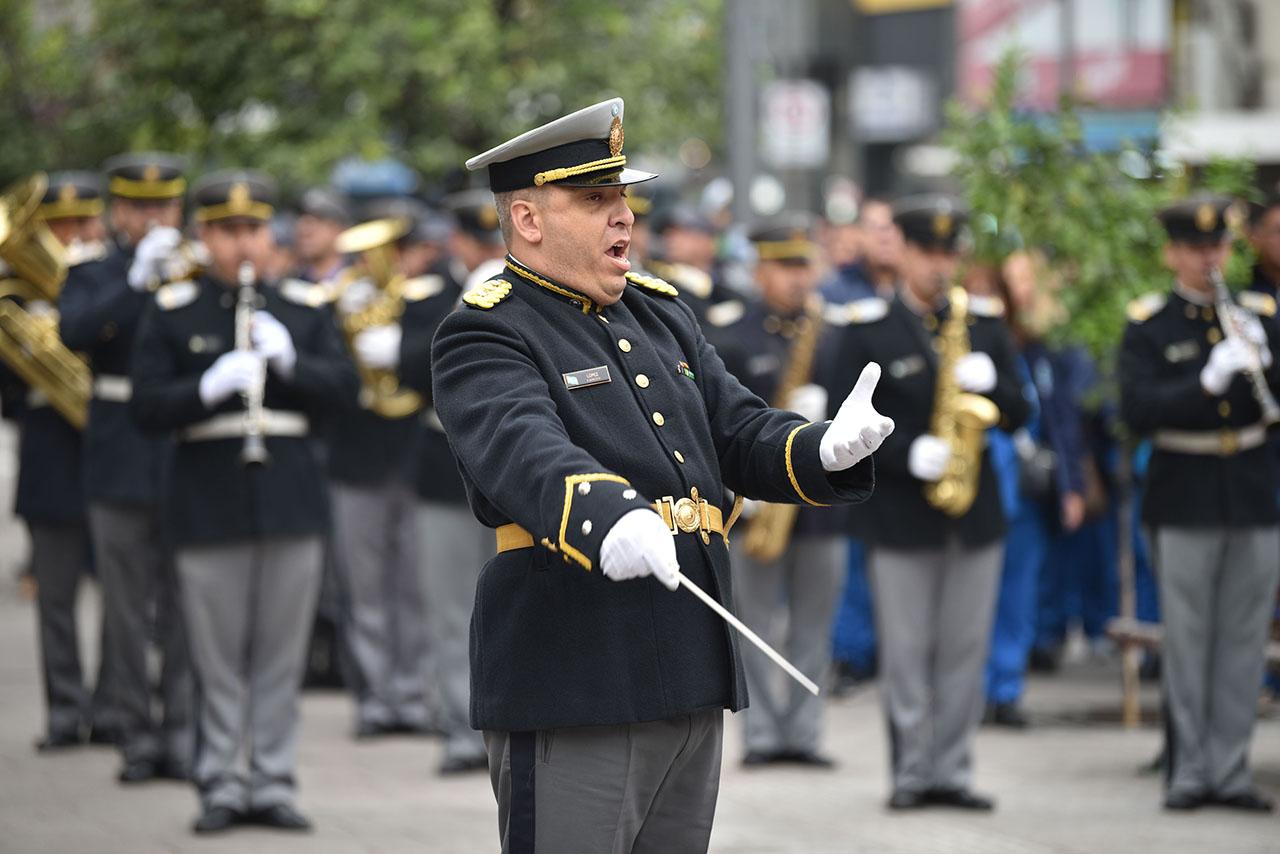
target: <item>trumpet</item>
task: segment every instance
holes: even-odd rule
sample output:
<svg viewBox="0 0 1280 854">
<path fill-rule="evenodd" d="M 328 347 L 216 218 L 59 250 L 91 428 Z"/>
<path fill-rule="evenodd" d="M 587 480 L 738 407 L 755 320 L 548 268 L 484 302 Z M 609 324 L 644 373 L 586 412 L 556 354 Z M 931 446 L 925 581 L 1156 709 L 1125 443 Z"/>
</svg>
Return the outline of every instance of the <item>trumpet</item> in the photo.
<svg viewBox="0 0 1280 854">
<path fill-rule="evenodd" d="M 245 434 L 240 457 L 242 464 L 248 467 L 264 465 L 269 462 L 269 455 L 265 446 L 263 427 L 263 407 L 266 376 L 264 371 L 252 388 L 243 393 Z M 256 271 L 252 262 L 243 261 L 238 270 L 238 288 L 235 315 L 235 344 L 237 349 L 247 351 L 252 350 L 251 326 L 257 306 Z"/>
<path fill-rule="evenodd" d="M 198 276 L 210 265 L 210 258 L 207 247 L 200 241 L 184 237 L 163 262 L 163 268 L 159 284 L 165 284 Z M 148 234 L 161 225 L 155 220 L 148 220 L 146 231 Z"/>
<path fill-rule="evenodd" d="M 1234 338 L 1244 341 L 1257 357 L 1258 349 L 1244 334 L 1240 312 L 1226 284 L 1221 272 L 1217 267 L 1213 267 L 1209 273 L 1215 292 L 1215 309 L 1221 322 L 1224 336 L 1229 339 Z M 1253 395 L 1261 409 L 1263 422 L 1268 427 L 1280 422 L 1280 406 L 1269 386 L 1259 358 L 1255 358 L 1253 365 L 1244 373 L 1250 384 Z"/>
</svg>

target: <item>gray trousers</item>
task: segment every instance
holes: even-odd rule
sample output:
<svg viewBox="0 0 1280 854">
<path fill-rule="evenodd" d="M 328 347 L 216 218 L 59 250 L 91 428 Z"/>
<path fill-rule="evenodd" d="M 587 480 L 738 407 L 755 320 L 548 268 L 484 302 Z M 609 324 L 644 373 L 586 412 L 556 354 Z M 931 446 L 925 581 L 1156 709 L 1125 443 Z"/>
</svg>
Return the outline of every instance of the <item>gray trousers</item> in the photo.
<svg viewBox="0 0 1280 854">
<path fill-rule="evenodd" d="M 1170 791 L 1226 797 L 1250 791 L 1251 779 L 1247 759 L 1265 661 L 1265 651 L 1280 569 L 1280 529 L 1273 527 L 1229 529 L 1159 528 L 1154 541 L 1164 627 L 1162 670 L 1167 711 L 1168 770 L 1166 783 Z"/>
<path fill-rule="evenodd" d="M 95 560 L 104 595 L 105 651 L 115 656 L 112 671 L 116 690 L 112 705 L 119 715 L 124 737 L 122 748 L 126 761 L 157 761 L 165 757 L 182 764 L 191 762 L 194 734 L 192 713 L 193 687 L 189 653 L 172 564 L 164 548 L 157 516 L 153 510 L 107 503 L 91 503 L 88 510 Z M 163 719 L 159 724 L 154 720 L 147 654 L 154 633 L 162 653 L 160 692 L 163 703 Z"/>
<path fill-rule="evenodd" d="M 820 682 L 831 661 L 830 628 L 840 597 L 846 566 L 847 540 L 841 536 L 799 536 L 779 559 L 764 565 L 748 557 L 740 546 L 741 539 L 734 540 L 732 561 L 734 596 L 738 617 L 777 648 L 804 674 Z M 823 702 L 780 672 L 767 657 L 752 646 L 743 645 L 743 659 L 750 699 L 743 726 L 746 751 L 776 752 L 783 751 L 812 752 L 818 749 L 821 733 Z M 779 618 L 785 618 L 785 640 L 778 645 Z"/>
<path fill-rule="evenodd" d="M 333 514 L 333 546 L 337 551 L 337 565 L 345 572 L 351 610 L 348 637 L 357 673 L 357 713 L 360 721 L 382 725 L 401 723 L 426 726 L 423 603 L 417 576 L 418 550 L 414 494 L 409 486 L 397 480 L 373 489 L 333 483 L 331 490 Z"/>
<path fill-rule="evenodd" d="M 724 716 L 718 709 L 656 722 L 614 726 L 582 727 L 523 733 L 485 732 L 491 781 L 498 802 L 502 854 L 691 854 L 708 848 L 718 793 Z"/>
<path fill-rule="evenodd" d="M 322 546 L 319 537 L 265 539 L 226 545 L 179 549 L 177 563 L 198 683 L 199 725 L 194 774 L 204 806 L 226 806 L 235 809 L 257 809 L 294 800 L 299 693 L 308 639 L 321 580 Z M 248 781 L 240 771 L 241 750 L 248 751 Z"/>
<path fill-rule="evenodd" d="M 879 643 L 879 668 L 891 742 L 892 783 L 895 790 L 964 789 L 971 785 L 971 742 L 984 707 L 984 672 L 1002 561 L 1002 542 L 970 550 L 953 538 L 943 549 L 902 551 L 876 547 L 869 556 Z"/>
<path fill-rule="evenodd" d="M 105 621 L 100 650 L 99 669 L 92 697 L 86 687 L 80 659 L 75 609 L 80 582 L 86 573 L 90 551 L 87 525 L 79 523 L 56 524 L 41 522 L 27 522 L 31 545 L 31 567 L 36 581 L 40 652 L 47 711 L 46 731 L 49 735 L 77 733 L 84 721 L 96 728 L 110 729 L 119 725 L 118 716 L 113 717 L 112 700 L 117 689 L 112 683 L 112 669 L 117 663 L 106 642 Z"/>
<path fill-rule="evenodd" d="M 439 693 L 440 713 L 438 721 L 445 734 L 445 759 L 477 759 L 485 756 L 485 747 L 479 732 L 471 728 L 469 721 L 470 666 L 469 653 L 469 625 L 474 603 L 477 580 L 483 566 L 496 551 L 493 531 L 480 525 L 466 505 L 425 502 L 418 505 L 419 559 L 421 586 L 425 600 L 432 674 Z"/>
</svg>

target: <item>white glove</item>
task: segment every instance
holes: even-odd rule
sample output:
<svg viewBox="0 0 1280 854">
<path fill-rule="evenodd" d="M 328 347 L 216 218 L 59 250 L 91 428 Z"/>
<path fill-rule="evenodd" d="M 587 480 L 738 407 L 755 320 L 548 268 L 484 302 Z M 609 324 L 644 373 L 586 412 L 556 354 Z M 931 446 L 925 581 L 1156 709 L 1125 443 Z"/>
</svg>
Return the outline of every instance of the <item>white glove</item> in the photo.
<svg viewBox="0 0 1280 854">
<path fill-rule="evenodd" d="M 156 227 L 151 230 L 138 242 L 132 263 L 127 274 L 127 284 L 136 291 L 143 291 L 153 287 L 163 278 L 166 261 L 182 241 L 182 236 L 178 229 L 171 227 Z"/>
<path fill-rule="evenodd" d="M 822 421 L 826 416 L 828 397 L 827 391 L 821 386 L 814 384 L 807 384 L 794 389 L 786 402 L 785 408 L 798 414 L 810 422 Z"/>
<path fill-rule="evenodd" d="M 1220 342 L 1211 349 L 1208 361 L 1200 374 L 1200 384 L 1207 393 L 1216 396 L 1224 394 L 1228 389 L 1235 374 L 1257 366 L 1257 358 L 1251 346 L 1243 339 L 1230 338 Z"/>
<path fill-rule="evenodd" d="M 375 284 L 368 277 L 362 277 L 350 282 L 343 290 L 337 300 L 337 307 L 340 314 L 345 315 L 355 314 L 365 308 L 376 295 L 378 290 Z"/>
<path fill-rule="evenodd" d="M 402 330 L 399 324 L 392 324 L 367 328 L 354 336 L 353 345 L 355 354 L 361 363 L 374 369 L 396 369 L 400 359 L 400 349 L 402 337 Z"/>
<path fill-rule="evenodd" d="M 908 453 L 908 469 L 912 475 L 921 480 L 931 482 L 939 480 L 945 472 L 951 456 L 950 446 L 942 438 L 929 434 L 922 434 L 913 441 Z"/>
<path fill-rule="evenodd" d="M 1261 360 L 1261 368 L 1268 369 L 1273 361 L 1266 333 L 1261 322 L 1257 316 L 1235 305 L 1232 309 L 1235 325 L 1242 337 L 1255 348 Z"/>
<path fill-rule="evenodd" d="M 233 350 L 220 356 L 202 375 L 198 387 L 199 395 L 206 408 L 211 409 L 233 395 L 246 392 L 261 382 L 265 368 L 264 362 L 261 356 L 255 352 L 240 350 Z"/>
<path fill-rule="evenodd" d="M 993 390 L 997 381 L 997 374 L 995 366 L 989 355 L 983 352 L 975 351 L 967 354 L 959 359 L 955 366 L 955 377 L 963 391 L 982 394 Z"/>
<path fill-rule="evenodd" d="M 877 412 L 872 403 L 872 396 L 881 374 L 879 363 L 871 362 L 865 366 L 856 384 L 842 405 L 821 440 L 819 450 L 821 462 L 827 472 L 844 471 L 872 454 L 894 430 L 893 420 Z"/>
<path fill-rule="evenodd" d="M 255 311 L 250 330 L 250 337 L 254 350 L 262 356 L 270 367 L 277 375 L 287 379 L 291 376 L 296 363 L 297 355 L 291 335 L 286 327 L 267 311 Z"/>
<path fill-rule="evenodd" d="M 679 569 L 674 540 L 670 530 L 659 515 L 651 509 L 638 508 L 625 513 L 609 530 L 601 544 L 600 559 L 601 570 L 606 577 L 618 581 L 652 575 L 669 589 L 674 591 L 678 586 L 677 573 Z"/>
</svg>

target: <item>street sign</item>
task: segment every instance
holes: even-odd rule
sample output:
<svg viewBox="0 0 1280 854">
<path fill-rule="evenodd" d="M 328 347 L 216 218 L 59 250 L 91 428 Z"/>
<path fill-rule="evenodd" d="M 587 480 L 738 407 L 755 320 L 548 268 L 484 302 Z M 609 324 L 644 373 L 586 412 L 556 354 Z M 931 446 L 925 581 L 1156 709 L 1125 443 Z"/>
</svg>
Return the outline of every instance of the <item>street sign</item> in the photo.
<svg viewBox="0 0 1280 854">
<path fill-rule="evenodd" d="M 775 168 L 823 168 L 829 159 L 830 125 L 830 95 L 824 86 L 812 80 L 789 80 L 770 83 L 765 87 L 763 95 L 762 124 L 763 154 L 766 161 Z"/>
</svg>

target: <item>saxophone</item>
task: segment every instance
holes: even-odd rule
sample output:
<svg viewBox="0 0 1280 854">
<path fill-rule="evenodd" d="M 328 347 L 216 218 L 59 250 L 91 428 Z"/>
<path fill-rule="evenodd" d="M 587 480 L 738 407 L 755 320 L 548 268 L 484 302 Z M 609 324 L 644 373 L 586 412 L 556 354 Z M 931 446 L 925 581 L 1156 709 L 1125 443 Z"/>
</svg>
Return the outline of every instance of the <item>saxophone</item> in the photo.
<svg viewBox="0 0 1280 854">
<path fill-rule="evenodd" d="M 35 212 L 48 186 L 45 173 L 39 173 L 7 189 L 0 197 L 0 257 L 16 276 L 0 282 L 0 357 L 29 387 L 43 395 L 65 420 L 78 429 L 84 429 L 92 387 L 91 373 L 85 361 L 66 347 L 58 336 L 58 315 L 54 306 L 67 272 L 66 255 L 60 243 Z"/>
<path fill-rule="evenodd" d="M 743 544 L 744 552 L 759 563 L 769 563 L 779 558 L 787 548 L 800 507 L 795 504 L 761 503 L 748 523 Z M 806 307 L 805 325 L 793 342 L 787 365 L 773 401 L 774 408 L 784 408 L 794 390 L 811 382 L 815 355 L 822 330 L 822 301 L 816 297 L 811 297 Z"/>
<path fill-rule="evenodd" d="M 946 470 L 938 481 L 926 484 L 924 494 L 930 505 L 952 517 L 960 517 L 967 512 L 975 500 L 981 471 L 981 456 L 985 446 L 985 431 L 998 422 L 1000 414 L 995 404 L 985 396 L 961 391 L 955 375 L 956 363 L 971 350 L 968 329 L 968 293 L 958 284 L 949 290 L 950 313 L 940 330 L 937 341 L 939 355 L 935 393 L 929 432 L 946 441 L 952 451 Z"/>
<path fill-rule="evenodd" d="M 401 385 L 395 370 L 371 367 L 361 363 L 355 355 L 354 338 L 366 329 L 398 322 L 404 311 L 403 290 L 406 278 L 395 270 L 394 244 L 409 228 L 409 222 L 401 217 L 371 221 L 352 227 L 338 236 L 338 250 L 344 253 L 359 253 L 362 259 L 337 286 L 337 297 L 360 278 L 367 278 L 376 286 L 377 292 L 363 308 L 344 314 L 340 311 L 341 325 L 348 347 L 356 361 L 361 381 L 360 404 L 383 418 L 398 419 L 410 416 L 420 411 L 425 404 L 420 394 Z"/>
</svg>

